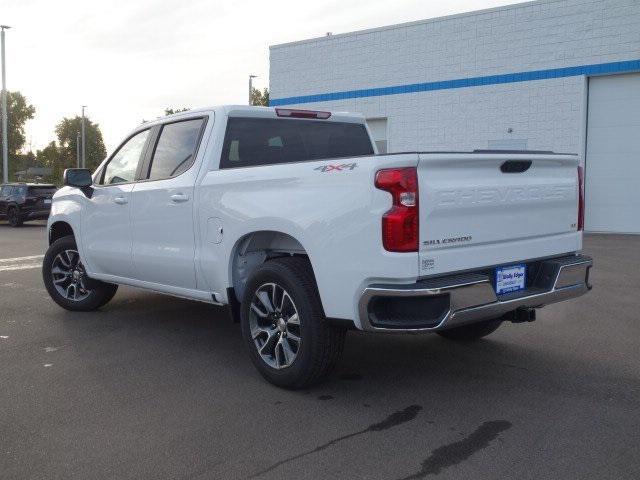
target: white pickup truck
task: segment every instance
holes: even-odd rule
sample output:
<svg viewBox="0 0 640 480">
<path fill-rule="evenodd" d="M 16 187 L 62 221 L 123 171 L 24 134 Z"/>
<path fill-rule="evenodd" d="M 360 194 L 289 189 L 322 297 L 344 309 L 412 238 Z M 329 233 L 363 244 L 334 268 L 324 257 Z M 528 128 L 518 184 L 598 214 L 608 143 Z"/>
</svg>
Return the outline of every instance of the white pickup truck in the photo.
<svg viewBox="0 0 640 480">
<path fill-rule="evenodd" d="M 92 173 L 78 168 L 65 171 L 65 186 L 55 194 L 48 223 L 49 248 L 43 261 L 43 280 L 53 300 L 68 310 L 94 310 L 106 304 L 122 284 L 228 307 L 240 324 L 253 363 L 270 382 L 288 388 L 301 388 L 322 379 L 339 360 L 348 327 L 373 332 L 436 332 L 449 339 L 472 340 L 492 333 L 504 321 L 531 321 L 538 307 L 582 295 L 590 289 L 588 278 L 592 260 L 581 254 L 583 205 L 581 172 L 575 155 L 520 151 L 424 152 L 377 154 L 363 117 L 352 114 L 241 106 L 224 106 L 184 112 L 141 125 Z"/>
</svg>

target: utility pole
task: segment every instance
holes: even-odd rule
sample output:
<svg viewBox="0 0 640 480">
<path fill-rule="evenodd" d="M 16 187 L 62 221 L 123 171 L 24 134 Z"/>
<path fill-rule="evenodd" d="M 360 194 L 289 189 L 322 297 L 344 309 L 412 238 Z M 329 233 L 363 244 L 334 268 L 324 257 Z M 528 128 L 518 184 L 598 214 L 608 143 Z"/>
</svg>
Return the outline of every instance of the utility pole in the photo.
<svg viewBox="0 0 640 480">
<path fill-rule="evenodd" d="M 7 101 L 6 78 L 5 53 L 5 30 L 11 28 L 6 25 L 0 25 L 1 60 L 2 80 L 2 147 L 3 169 L 3 182 L 8 183 L 8 150 Z"/>
<path fill-rule="evenodd" d="M 252 94 L 253 86 L 252 84 L 253 78 L 257 78 L 257 76 L 255 75 L 249 75 L 249 96 L 248 105 L 251 106 L 252 104 Z"/>
<path fill-rule="evenodd" d="M 86 105 L 82 105 L 82 111 L 81 134 L 81 150 L 82 168 L 86 168 L 85 147 L 86 143 L 85 136 L 85 115 L 84 110 L 85 112 Z"/>
<path fill-rule="evenodd" d="M 76 144 L 77 164 L 77 168 L 80 168 L 81 164 L 81 152 L 80 154 L 81 148 L 80 144 L 81 140 L 81 136 L 80 132 L 77 132 Z"/>
</svg>

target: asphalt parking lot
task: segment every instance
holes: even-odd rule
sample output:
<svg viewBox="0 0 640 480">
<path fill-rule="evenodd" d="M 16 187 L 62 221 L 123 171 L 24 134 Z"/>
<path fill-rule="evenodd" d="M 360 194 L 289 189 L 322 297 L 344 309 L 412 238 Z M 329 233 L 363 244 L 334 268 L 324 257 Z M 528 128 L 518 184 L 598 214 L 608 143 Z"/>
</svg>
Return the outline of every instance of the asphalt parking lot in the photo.
<svg viewBox="0 0 640 480">
<path fill-rule="evenodd" d="M 390 479 L 444 478 L 521 479 L 638 479 L 640 470 L 640 236 L 588 236 L 584 251 L 594 256 L 593 291 L 583 298 L 543 308 L 534 324 L 505 324 L 489 338 L 470 345 L 452 343 L 434 335 L 368 335 L 350 332 L 340 368 L 326 383 L 308 391 L 288 392 L 269 385 L 255 371 L 242 347 L 239 329 L 221 308 L 121 287 L 113 301 L 100 311 L 82 314 L 63 311 L 49 299 L 42 284 L 38 265 L 45 246 L 45 224 L 28 224 L 15 230 L 0 222 L 0 479 L 74 478 L 123 478 Z"/>
</svg>

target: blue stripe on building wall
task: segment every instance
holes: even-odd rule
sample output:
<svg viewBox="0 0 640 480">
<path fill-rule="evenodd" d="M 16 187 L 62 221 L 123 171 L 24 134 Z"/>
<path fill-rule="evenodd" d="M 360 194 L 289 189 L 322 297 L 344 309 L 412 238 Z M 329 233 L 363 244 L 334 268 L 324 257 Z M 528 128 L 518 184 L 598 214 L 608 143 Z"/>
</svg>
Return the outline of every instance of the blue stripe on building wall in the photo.
<svg viewBox="0 0 640 480">
<path fill-rule="evenodd" d="M 577 66 L 485 76 L 393 86 L 306 95 L 289 97 L 270 100 L 270 106 L 277 106 L 358 98 L 414 93 L 430 91 L 512 83 L 587 75 L 599 75 L 640 71 L 640 60 L 625 61 Z"/>
</svg>

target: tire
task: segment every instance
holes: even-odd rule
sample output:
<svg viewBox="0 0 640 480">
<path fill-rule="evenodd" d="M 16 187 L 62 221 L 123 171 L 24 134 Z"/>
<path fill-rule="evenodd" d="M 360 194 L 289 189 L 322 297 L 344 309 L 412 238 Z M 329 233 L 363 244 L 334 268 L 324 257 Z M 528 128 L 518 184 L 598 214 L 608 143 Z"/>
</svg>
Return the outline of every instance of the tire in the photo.
<svg viewBox="0 0 640 480">
<path fill-rule="evenodd" d="M 23 218 L 21 217 L 17 208 L 16 207 L 12 207 L 7 210 L 7 218 L 8 222 L 11 227 L 17 227 L 21 226 L 23 222 Z"/>
<path fill-rule="evenodd" d="M 324 379 L 338 363 L 343 350 L 346 330 L 329 324 L 324 315 L 311 265 L 305 257 L 287 257 L 268 261 L 258 267 L 247 283 L 241 304 L 241 325 L 243 337 L 252 362 L 266 380 L 277 386 L 289 389 L 301 389 L 317 383 Z M 271 305 L 271 313 L 264 300 L 266 294 Z"/>
<path fill-rule="evenodd" d="M 79 256 L 74 236 L 66 236 L 55 241 L 48 249 L 44 258 L 42 270 L 44 284 L 51 298 L 60 306 L 71 311 L 90 311 L 100 308 L 111 300 L 117 291 L 117 285 L 91 279 L 87 276 Z"/>
<path fill-rule="evenodd" d="M 461 341 L 474 341 L 489 335 L 497 330 L 502 323 L 502 318 L 489 320 L 453 328 L 436 332 L 441 336 L 450 340 Z"/>
</svg>

